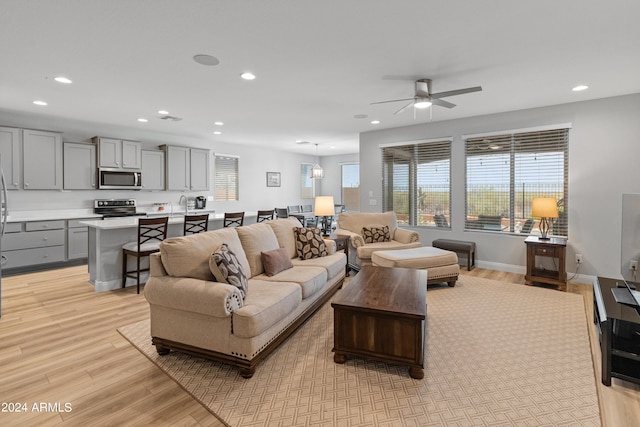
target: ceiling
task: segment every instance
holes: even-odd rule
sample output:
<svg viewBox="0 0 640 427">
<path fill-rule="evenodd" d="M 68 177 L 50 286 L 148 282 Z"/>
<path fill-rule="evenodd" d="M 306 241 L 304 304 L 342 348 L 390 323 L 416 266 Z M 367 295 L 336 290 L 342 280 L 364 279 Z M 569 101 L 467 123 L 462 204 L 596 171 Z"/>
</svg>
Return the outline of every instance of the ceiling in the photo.
<svg viewBox="0 0 640 427">
<path fill-rule="evenodd" d="M 540 0 L 535 2 L 439 0 L 241 0 L 109 0 L 0 0 L 0 111 L 61 117 L 119 127 L 192 137 L 217 142 L 257 145 L 301 153 L 315 153 L 315 145 L 295 143 L 301 140 L 317 144 L 320 155 L 357 153 L 359 132 L 607 97 L 640 92 L 640 3 L 636 0 Z M 413 108 L 394 116 L 403 103 L 369 105 L 377 101 L 412 97 L 416 78 L 432 78 L 434 93 L 480 85 L 483 91 L 445 99 L 458 105 L 452 109 L 436 107 L 413 114 Z M 220 62 L 215 66 L 202 66 L 192 59 L 196 54 L 214 55 Z M 182 121 L 161 121 L 157 110 L 165 110 Z M 239 77 L 245 70 L 255 73 L 256 79 L 248 82 Z M 74 82 L 66 85 L 53 80 L 57 76 L 66 76 Z M 570 89 L 581 83 L 590 89 L 577 93 Z M 47 106 L 33 105 L 34 100 L 46 100 Z"/>
</svg>

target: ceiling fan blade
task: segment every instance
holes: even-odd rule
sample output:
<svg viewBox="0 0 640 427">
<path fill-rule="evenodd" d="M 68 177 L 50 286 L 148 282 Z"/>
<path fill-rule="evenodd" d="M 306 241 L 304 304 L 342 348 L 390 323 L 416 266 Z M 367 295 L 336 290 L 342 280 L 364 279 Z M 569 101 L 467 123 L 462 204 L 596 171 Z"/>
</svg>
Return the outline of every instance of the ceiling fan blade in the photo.
<svg viewBox="0 0 640 427">
<path fill-rule="evenodd" d="M 395 112 L 394 111 L 394 115 L 396 115 L 402 112 L 414 104 L 414 100 L 412 98 L 412 102 L 409 103 L 404 106 Z"/>
<path fill-rule="evenodd" d="M 387 103 L 403 101 L 407 101 L 415 99 L 413 98 L 408 98 L 404 99 L 400 99 L 384 101 L 370 103 L 370 105 Z"/>
<path fill-rule="evenodd" d="M 472 87 L 468 88 L 449 91 L 442 92 L 431 94 L 432 99 L 433 98 L 440 98 L 458 95 L 469 93 L 473 92 L 482 91 L 482 87 L 480 86 L 476 86 L 478 87 Z"/>
<path fill-rule="evenodd" d="M 439 99 L 435 98 L 432 97 L 431 100 L 432 104 L 435 105 L 442 106 L 440 107 L 452 108 L 456 106 L 455 104 Z"/>
</svg>

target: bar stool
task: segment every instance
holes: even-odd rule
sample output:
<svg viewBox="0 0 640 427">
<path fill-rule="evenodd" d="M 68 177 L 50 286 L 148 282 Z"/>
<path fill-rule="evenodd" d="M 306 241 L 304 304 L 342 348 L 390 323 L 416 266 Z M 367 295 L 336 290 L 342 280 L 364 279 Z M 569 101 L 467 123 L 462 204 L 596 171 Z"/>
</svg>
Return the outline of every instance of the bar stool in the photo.
<svg viewBox="0 0 640 427">
<path fill-rule="evenodd" d="M 287 208 L 277 208 L 275 209 L 277 217 L 278 218 L 287 218 L 289 217 L 288 210 Z"/>
<path fill-rule="evenodd" d="M 224 220 L 223 223 L 223 227 L 233 227 L 242 226 L 243 224 L 244 216 L 244 212 L 228 213 L 225 212 Z"/>
<path fill-rule="evenodd" d="M 202 215 L 184 215 L 184 222 L 183 235 L 194 234 L 208 231 L 209 214 L 204 214 Z"/>
<path fill-rule="evenodd" d="M 138 237 L 137 241 L 127 243 L 122 246 L 123 252 L 122 277 L 122 288 L 126 287 L 126 280 L 128 277 L 137 279 L 137 293 L 140 294 L 140 273 L 144 271 L 149 271 L 150 268 L 141 269 L 140 264 L 141 257 L 149 257 L 152 253 L 159 252 L 159 244 L 166 238 L 167 232 L 168 217 L 161 217 L 159 218 L 140 218 L 138 221 Z M 136 270 L 128 271 L 127 268 L 128 255 L 136 256 L 137 266 Z"/>
<path fill-rule="evenodd" d="M 257 214 L 257 218 L 256 222 L 258 223 L 266 221 L 273 220 L 274 216 L 274 211 L 273 209 L 271 210 L 258 210 Z"/>
</svg>

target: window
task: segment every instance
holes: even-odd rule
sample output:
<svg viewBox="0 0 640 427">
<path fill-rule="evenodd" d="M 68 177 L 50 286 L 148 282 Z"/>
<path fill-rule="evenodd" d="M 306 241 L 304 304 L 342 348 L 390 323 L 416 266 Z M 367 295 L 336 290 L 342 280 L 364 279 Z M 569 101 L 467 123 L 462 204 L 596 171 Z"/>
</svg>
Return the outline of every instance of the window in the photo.
<svg viewBox="0 0 640 427">
<path fill-rule="evenodd" d="M 555 220 L 551 231 L 553 235 L 567 236 L 568 226 L 567 220 L 568 180 L 568 143 L 569 125 L 541 130 L 525 130 L 509 133 L 465 137 L 466 169 L 466 218 L 465 229 L 535 234 L 539 233 L 539 218 L 531 218 L 531 202 L 534 197 L 555 197 L 558 204 L 559 217 Z"/>
<path fill-rule="evenodd" d="M 399 224 L 404 224 L 414 226 L 432 226 L 449 227 L 450 215 L 450 181 L 451 139 L 400 145 L 382 146 L 383 178 L 383 205 L 384 211 L 393 210 L 397 215 Z"/>
<path fill-rule="evenodd" d="M 215 172 L 214 183 L 215 191 L 214 193 L 216 201 L 235 201 L 239 200 L 239 191 L 238 179 L 239 175 L 238 168 L 238 156 L 222 155 L 215 154 L 214 166 Z"/>
<path fill-rule="evenodd" d="M 341 165 L 341 174 L 342 178 L 341 187 L 341 200 L 347 211 L 360 211 L 359 174 L 359 163 L 346 163 Z"/>
<path fill-rule="evenodd" d="M 300 196 L 303 199 L 310 199 L 315 197 L 315 180 L 310 177 L 313 164 L 301 163 L 300 182 L 300 187 L 301 191 Z"/>
</svg>

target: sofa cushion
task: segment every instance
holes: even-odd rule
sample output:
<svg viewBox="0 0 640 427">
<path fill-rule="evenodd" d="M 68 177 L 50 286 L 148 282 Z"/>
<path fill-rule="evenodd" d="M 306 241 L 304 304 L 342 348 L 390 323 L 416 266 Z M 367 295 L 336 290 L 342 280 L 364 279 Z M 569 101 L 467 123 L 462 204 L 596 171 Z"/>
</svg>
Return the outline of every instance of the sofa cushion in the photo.
<svg viewBox="0 0 640 427">
<path fill-rule="evenodd" d="M 273 230 L 276 236 L 279 246 L 286 249 L 290 259 L 296 257 L 297 257 L 296 240 L 293 230 L 296 227 L 301 227 L 302 225 L 298 219 L 294 217 L 285 218 L 266 222 Z"/>
<path fill-rule="evenodd" d="M 257 336 L 291 313 L 300 303 L 302 299 L 302 289 L 298 284 L 283 282 L 274 283 L 256 279 L 250 279 L 249 284 L 251 291 L 247 296 L 242 307 L 233 312 L 233 334 L 239 337 L 248 338 Z"/>
<path fill-rule="evenodd" d="M 328 274 L 326 269 L 322 267 L 305 266 L 305 267 L 296 266 L 294 267 L 283 271 L 273 276 L 267 276 L 265 273 L 254 278 L 269 282 L 291 282 L 296 283 L 301 287 L 303 300 L 313 295 L 325 285 L 328 279 Z"/>
<path fill-rule="evenodd" d="M 295 227 L 294 231 L 296 239 L 296 244 L 297 256 L 301 259 L 308 259 L 326 256 L 328 254 L 325 243 L 322 237 L 320 229 L 316 228 Z"/>
<path fill-rule="evenodd" d="M 347 260 L 346 254 L 342 252 L 332 254 L 325 257 L 314 258 L 306 260 L 301 260 L 298 258 L 294 258 L 291 263 L 296 267 L 300 266 L 305 267 L 309 267 L 309 266 L 326 268 L 325 269 L 328 275 L 328 279 L 332 279 L 338 275 L 345 273 L 345 267 Z"/>
<path fill-rule="evenodd" d="M 235 228 L 245 253 L 249 266 L 250 277 L 256 276 L 264 272 L 264 268 L 261 259 L 261 253 L 280 248 L 275 234 L 272 228 L 266 223 L 258 223 Z"/>
<path fill-rule="evenodd" d="M 246 297 L 248 289 L 248 280 L 246 275 L 234 252 L 230 250 L 227 244 L 223 243 L 220 248 L 211 254 L 210 263 L 209 263 L 211 271 L 218 282 L 230 284 L 237 287 L 240 291 L 243 299 Z"/>
<path fill-rule="evenodd" d="M 379 226 L 366 226 L 362 228 L 362 233 L 365 244 L 371 243 L 386 242 L 391 241 L 390 236 L 389 227 L 385 225 Z"/>
<path fill-rule="evenodd" d="M 261 253 L 261 259 L 266 275 L 273 276 L 278 273 L 285 270 L 293 267 L 293 265 L 286 249 L 284 248 L 279 248 L 273 250 Z"/>
<path fill-rule="evenodd" d="M 189 277 L 204 280 L 213 281 L 214 277 L 209 266 L 210 255 L 224 243 L 228 245 L 229 249 L 234 252 L 245 272 L 249 272 L 249 264 L 245 256 L 241 242 L 234 228 L 225 228 L 208 232 L 176 237 L 167 238 L 160 245 L 160 251 L 162 263 L 166 271 L 170 276 L 179 277 Z"/>
<path fill-rule="evenodd" d="M 372 253 L 379 250 L 385 250 L 406 249 L 424 246 L 420 242 L 408 243 L 402 243 L 392 240 L 393 241 L 385 242 L 373 243 L 362 246 L 356 249 L 358 258 L 367 260 L 371 258 Z"/>
<path fill-rule="evenodd" d="M 392 211 L 383 213 L 371 213 L 367 212 L 351 213 L 346 212 L 342 213 L 338 216 L 338 228 L 356 233 L 361 235 L 362 227 L 376 225 L 381 226 L 388 225 L 391 239 L 393 239 L 395 231 L 398 228 L 396 214 Z"/>
</svg>

